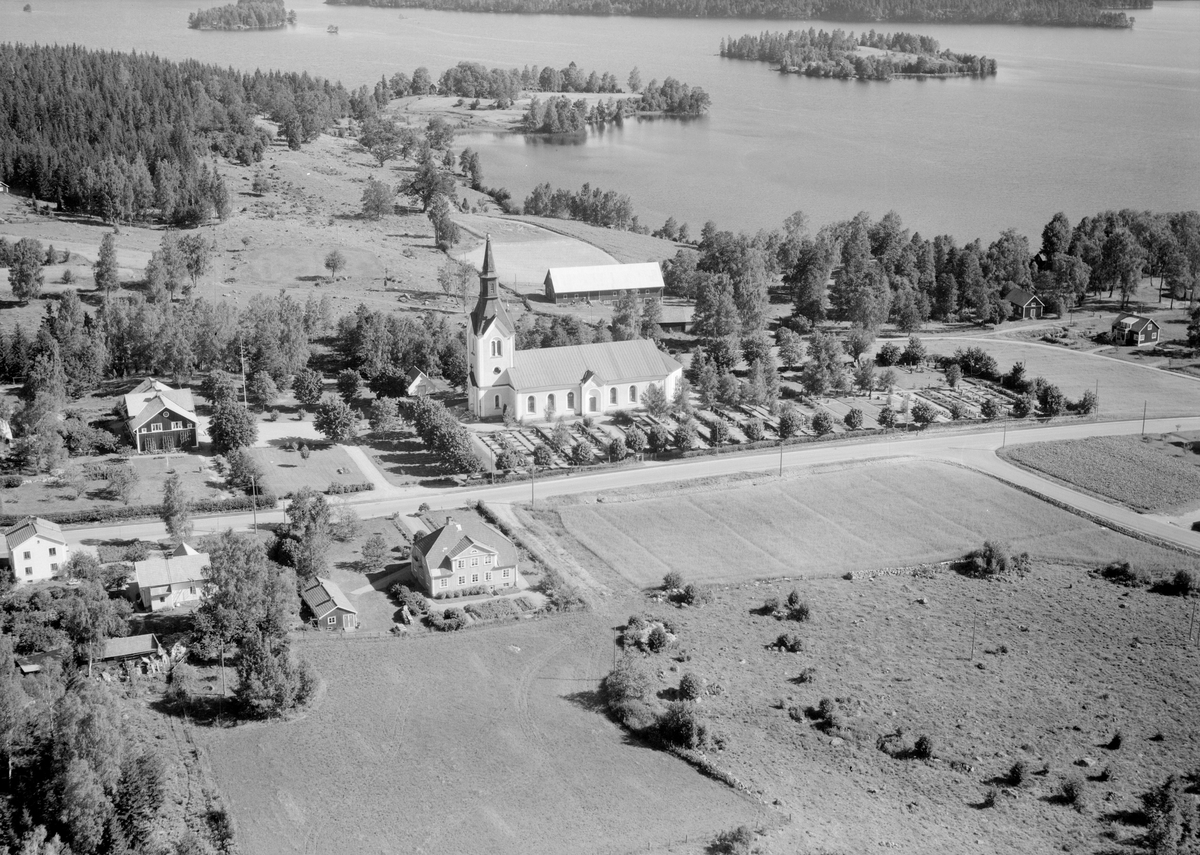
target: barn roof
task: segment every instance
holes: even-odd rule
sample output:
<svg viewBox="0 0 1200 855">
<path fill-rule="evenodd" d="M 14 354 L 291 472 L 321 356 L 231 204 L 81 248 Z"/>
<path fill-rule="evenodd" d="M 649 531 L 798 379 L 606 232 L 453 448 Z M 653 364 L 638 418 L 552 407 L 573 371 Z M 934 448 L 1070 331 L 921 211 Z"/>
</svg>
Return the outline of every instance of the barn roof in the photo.
<svg viewBox="0 0 1200 855">
<path fill-rule="evenodd" d="M 328 614 L 338 609 L 343 610 L 352 614 L 358 614 L 356 610 L 338 586 L 331 580 L 317 577 L 305 589 L 302 594 L 303 599 L 318 620 L 324 619 Z"/>
<path fill-rule="evenodd" d="M 544 284 L 553 287 L 555 295 L 581 294 L 595 292 L 616 292 L 629 289 L 662 289 L 664 285 L 660 265 L 655 262 L 552 268 L 547 271 Z"/>
<path fill-rule="evenodd" d="M 498 378 L 496 385 L 510 385 L 519 392 L 562 389 L 580 385 L 589 371 L 601 385 L 617 385 L 631 382 L 660 381 L 682 367 L 673 358 L 659 351 L 652 341 L 644 339 L 516 351 L 514 355 L 514 364 Z"/>
</svg>

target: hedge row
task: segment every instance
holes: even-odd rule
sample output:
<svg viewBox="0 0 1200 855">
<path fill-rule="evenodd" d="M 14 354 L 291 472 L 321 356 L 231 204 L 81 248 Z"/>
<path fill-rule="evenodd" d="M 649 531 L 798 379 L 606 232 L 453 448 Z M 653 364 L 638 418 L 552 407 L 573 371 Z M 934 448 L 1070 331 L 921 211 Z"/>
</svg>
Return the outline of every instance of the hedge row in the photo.
<svg viewBox="0 0 1200 855">
<path fill-rule="evenodd" d="M 162 505 L 101 506 L 69 511 L 51 512 L 40 515 L 43 519 L 60 524 L 103 523 L 161 516 Z M 192 500 L 189 511 L 193 514 L 204 514 L 249 511 L 255 508 L 264 510 L 274 508 L 279 500 L 272 492 L 262 492 L 256 497 L 244 496 L 222 499 L 208 499 Z M 11 526 L 25 517 L 7 515 L 0 517 L 0 526 Z"/>
<path fill-rule="evenodd" d="M 331 482 L 326 491 L 327 494 L 333 495 L 371 491 L 375 490 L 375 484 L 371 482 L 345 483 L 335 482 Z"/>
</svg>

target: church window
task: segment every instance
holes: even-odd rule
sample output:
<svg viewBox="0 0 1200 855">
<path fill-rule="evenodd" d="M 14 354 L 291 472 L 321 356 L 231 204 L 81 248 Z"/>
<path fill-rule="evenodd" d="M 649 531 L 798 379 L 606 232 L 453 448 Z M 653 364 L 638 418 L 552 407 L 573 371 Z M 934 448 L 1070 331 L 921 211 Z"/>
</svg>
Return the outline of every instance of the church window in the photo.
<svg viewBox="0 0 1200 855">
<path fill-rule="evenodd" d="M 575 411 L 575 394 L 572 390 L 567 393 L 567 409 L 571 411 Z"/>
<path fill-rule="evenodd" d="M 531 414 L 536 413 L 536 401 L 535 396 L 530 395 L 527 400 L 527 412 Z"/>
<path fill-rule="evenodd" d="M 628 391 L 628 398 L 630 403 L 635 403 L 638 401 L 638 397 L 637 386 L 631 385 Z"/>
<path fill-rule="evenodd" d="M 497 339 L 491 342 L 491 356 L 498 357 L 502 355 L 502 344 L 501 340 Z"/>
<path fill-rule="evenodd" d="M 618 395 L 616 387 L 610 389 L 610 404 L 618 404 Z"/>
<path fill-rule="evenodd" d="M 494 409 L 500 409 L 501 405 L 500 400 L 500 395 L 496 395 L 494 398 Z"/>
<path fill-rule="evenodd" d="M 553 393 L 549 393 L 547 399 L 547 409 L 552 411 L 556 410 L 556 397 Z"/>
</svg>

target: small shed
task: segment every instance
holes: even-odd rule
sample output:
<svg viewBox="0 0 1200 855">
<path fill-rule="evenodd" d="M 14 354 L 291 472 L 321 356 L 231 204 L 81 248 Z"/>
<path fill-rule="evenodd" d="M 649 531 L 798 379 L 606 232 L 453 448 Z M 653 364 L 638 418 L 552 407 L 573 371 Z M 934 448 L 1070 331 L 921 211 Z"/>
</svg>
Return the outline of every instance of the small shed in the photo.
<svg viewBox="0 0 1200 855">
<path fill-rule="evenodd" d="M 39 673 L 52 661 L 62 662 L 65 657 L 64 651 L 56 649 L 48 651 L 34 653 L 14 658 L 14 662 L 19 675 L 27 676 Z"/>
<path fill-rule="evenodd" d="M 149 659 L 165 655 L 165 649 L 153 633 L 140 635 L 109 639 L 105 645 L 102 661 L 126 661 L 144 658 Z"/>
<path fill-rule="evenodd" d="M 324 630 L 337 630 L 352 631 L 358 628 L 357 611 L 337 585 L 331 580 L 318 577 L 312 580 L 302 593 L 302 599 L 313 616 L 317 628 Z"/>
<path fill-rule="evenodd" d="M 1147 317 L 1129 313 L 1122 313 L 1114 321 L 1111 328 L 1111 340 L 1113 344 L 1136 347 L 1145 344 L 1157 343 L 1160 335 L 1160 328 L 1157 322 Z"/>
<path fill-rule="evenodd" d="M 1036 319 L 1042 319 L 1045 307 L 1044 302 L 1034 294 L 1023 289 L 1014 287 L 1003 295 L 1002 300 L 1009 305 L 1009 318 L 1013 320 Z"/>
<path fill-rule="evenodd" d="M 412 367 L 405 373 L 405 394 L 410 397 L 416 397 L 442 393 L 451 391 L 451 386 L 443 380 L 430 377 L 417 368 Z"/>
<path fill-rule="evenodd" d="M 692 331 L 694 323 L 694 306 L 673 304 L 673 305 L 662 305 L 659 326 L 662 331 L 668 333 L 682 333 L 686 334 Z"/>
</svg>

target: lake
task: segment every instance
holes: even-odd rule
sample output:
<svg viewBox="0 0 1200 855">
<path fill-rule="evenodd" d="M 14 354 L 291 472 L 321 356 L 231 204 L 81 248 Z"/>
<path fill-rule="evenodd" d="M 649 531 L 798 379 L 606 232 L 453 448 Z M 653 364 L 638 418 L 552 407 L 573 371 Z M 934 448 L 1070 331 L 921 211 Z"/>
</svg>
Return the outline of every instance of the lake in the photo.
<svg viewBox="0 0 1200 855">
<path fill-rule="evenodd" d="M 299 24 L 286 30 L 231 33 L 189 31 L 185 23 L 197 0 L 34 0 L 31 14 L 14 0 L 0 7 L 0 37 L 6 41 L 76 43 L 96 48 L 148 51 L 173 59 L 192 58 L 245 69 L 307 70 L 353 87 L 423 65 L 436 74 L 463 59 L 494 66 L 567 65 L 612 72 L 623 82 L 636 64 L 644 81 L 669 75 L 706 89 L 714 102 L 709 116 L 691 121 L 665 119 L 634 121 L 564 144 L 516 135 L 474 134 L 462 141 L 481 151 L 487 185 L 508 187 L 520 200 L 541 180 L 576 189 L 585 182 L 630 194 L 642 221 L 656 228 L 670 214 L 697 230 L 709 218 L 723 228 L 753 230 L 778 226 L 791 211 L 805 210 L 815 226 L 867 210 L 877 217 L 894 208 L 911 229 L 988 240 L 1010 225 L 1036 238 L 1054 211 L 1063 210 L 1073 219 L 1108 208 L 1134 207 L 1163 211 L 1200 208 L 1200 0 L 1161 0 L 1153 10 L 1137 10 L 1134 30 L 1105 30 L 952 25 L 891 26 L 935 36 L 946 49 L 994 56 L 1001 66 L 996 78 L 868 82 L 819 80 L 775 73 L 765 64 L 718 57 L 720 38 L 777 29 L 840 26 L 821 22 L 515 16 L 326 6 L 307 0 L 294 6 Z M 340 35 L 326 34 L 328 24 L 339 25 Z"/>
</svg>

